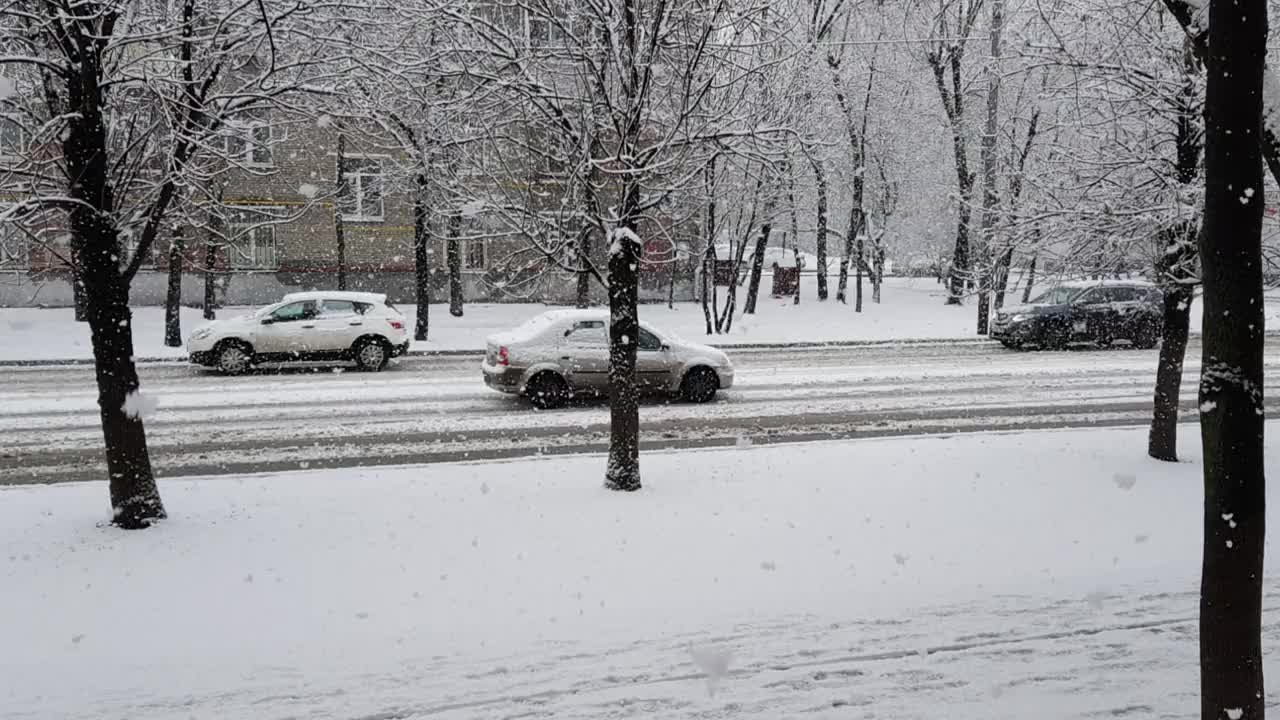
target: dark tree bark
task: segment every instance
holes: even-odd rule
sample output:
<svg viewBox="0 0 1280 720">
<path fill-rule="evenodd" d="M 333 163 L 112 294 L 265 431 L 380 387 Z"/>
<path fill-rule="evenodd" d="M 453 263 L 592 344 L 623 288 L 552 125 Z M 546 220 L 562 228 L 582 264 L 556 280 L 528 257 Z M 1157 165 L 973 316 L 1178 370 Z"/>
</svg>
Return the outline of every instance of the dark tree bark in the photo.
<svg viewBox="0 0 1280 720">
<path fill-rule="evenodd" d="M 346 140 L 345 133 L 339 132 L 337 140 L 336 161 L 337 165 L 336 174 L 336 183 L 338 190 L 339 202 L 334 209 L 334 223 L 336 246 L 337 285 L 339 290 L 347 290 L 345 227 L 341 199 L 348 192 L 345 176 L 345 146 Z"/>
<path fill-rule="evenodd" d="M 1177 429 L 1182 376 L 1188 337 L 1194 285 L 1197 281 L 1196 254 L 1199 230 L 1197 221 L 1188 221 L 1174 226 L 1163 234 L 1155 269 L 1157 280 L 1163 289 L 1163 342 L 1159 350 L 1152 419 L 1148 443 L 1148 454 L 1155 459 L 1172 462 L 1177 460 Z M 1201 114 L 1195 77 L 1200 69 L 1188 41 L 1184 54 L 1184 75 L 1179 100 L 1179 113 L 1176 132 L 1177 178 L 1184 191 L 1190 193 L 1198 177 L 1203 146 L 1197 121 Z"/>
<path fill-rule="evenodd" d="M 885 251 L 882 241 L 883 230 L 877 237 L 874 243 L 873 254 L 874 279 L 873 283 L 872 298 L 874 304 L 881 304 L 881 292 L 884 278 L 885 256 Z"/>
<path fill-rule="evenodd" d="M 827 280 L 828 258 L 827 236 L 828 224 L 828 181 L 821 159 L 810 156 L 811 162 L 815 176 L 816 190 L 816 230 L 815 241 L 817 294 L 818 300 L 823 301 L 828 300 L 828 284 Z"/>
<path fill-rule="evenodd" d="M 213 230 L 210 230 L 207 236 L 205 247 L 204 287 L 202 307 L 203 319 L 212 320 L 216 319 L 217 298 L 216 293 L 216 266 L 218 258 L 218 248 Z"/>
<path fill-rule="evenodd" d="M 716 234 L 716 213 L 715 190 L 716 183 L 715 170 L 716 159 L 713 155 L 705 167 L 704 184 L 706 190 L 707 202 L 705 225 L 706 244 L 702 270 L 702 295 L 701 302 L 708 335 L 719 331 L 717 296 L 714 275 L 716 260 L 715 242 Z M 713 317 L 715 321 L 713 328 Z"/>
<path fill-rule="evenodd" d="M 963 44 L 952 44 L 947 49 L 946 53 L 930 52 L 927 58 L 934 75 L 935 83 L 952 131 L 952 142 L 958 192 L 957 229 L 950 274 L 947 304 L 956 305 L 961 304 L 970 278 L 970 228 L 972 196 L 975 178 L 968 166 L 967 138 L 965 132 L 964 86 L 962 78 Z M 947 85 L 948 69 L 952 85 L 950 89 Z"/>
<path fill-rule="evenodd" d="M 753 256 L 747 297 L 743 309 L 743 314 L 754 314 L 756 309 L 757 301 L 769 236 L 771 231 L 771 221 L 770 217 L 772 208 L 770 203 L 756 242 L 755 251 Z"/>
<path fill-rule="evenodd" d="M 589 227 L 579 233 L 579 237 L 577 250 L 579 268 L 576 279 L 576 308 L 588 308 L 590 304 L 590 287 L 591 275 L 589 268 L 591 264 L 592 242 L 593 230 Z"/>
<path fill-rule="evenodd" d="M 1205 112 L 1205 217 L 1200 249 L 1204 294 L 1203 357 L 1199 392 L 1204 471 L 1203 557 L 1200 608 L 1201 718 L 1213 720 L 1227 716 L 1241 720 L 1261 720 L 1265 713 L 1261 636 L 1265 511 L 1263 376 L 1264 322 L 1262 284 L 1261 223 L 1264 202 L 1260 132 L 1268 18 L 1265 0 L 1210 3 Z"/>
<path fill-rule="evenodd" d="M 1036 277 L 1037 263 L 1037 256 L 1033 256 L 1030 262 L 1028 269 L 1025 287 L 1023 288 L 1022 303 L 1024 304 L 1029 303 Z"/>
<path fill-rule="evenodd" d="M 793 304 L 800 305 L 802 272 L 802 266 L 799 245 L 798 211 L 795 199 L 795 179 L 794 168 L 788 162 L 788 197 L 791 232 L 793 240 L 793 250 L 797 281 L 796 291 L 793 297 Z"/>
<path fill-rule="evenodd" d="M 860 232 L 857 236 L 854 249 L 855 279 L 855 312 L 862 312 L 863 302 L 863 271 L 865 264 L 864 253 L 865 255 L 864 238 L 864 234 Z"/>
<path fill-rule="evenodd" d="M 168 256 L 167 288 L 165 308 L 165 333 L 164 344 L 169 347 L 179 347 L 183 345 L 180 314 L 181 306 L 182 273 L 184 268 L 185 248 L 185 239 L 183 227 L 179 226 L 173 229 Z"/>
<path fill-rule="evenodd" d="M 1004 305 L 1006 295 L 1008 291 L 1008 282 L 1013 255 L 1013 246 L 1008 246 L 1003 251 L 994 268 L 994 293 L 993 306 L 995 310 L 1001 309 Z"/>
<path fill-rule="evenodd" d="M 73 290 L 74 318 L 76 322 L 87 322 L 88 318 L 87 304 L 88 304 L 80 269 L 81 264 L 78 259 L 75 259 L 73 254 L 73 266 L 69 269 Z"/>
<path fill-rule="evenodd" d="M 638 270 L 641 253 L 640 243 L 634 241 L 633 225 L 629 223 L 614 231 L 609 250 L 610 348 L 610 403 L 611 423 L 610 448 L 605 487 L 612 490 L 635 491 L 641 488 L 639 465 L 639 395 L 636 376 L 638 329 Z M 639 188 L 628 183 L 624 191 L 624 218 L 632 218 L 639 203 Z"/>
<path fill-rule="evenodd" d="M 447 249 L 446 253 L 449 276 L 450 298 L 450 314 L 454 317 L 462 317 L 464 313 L 464 291 L 462 275 L 463 260 L 460 245 L 461 223 L 461 215 L 454 213 L 449 216 L 448 223 Z"/>
<path fill-rule="evenodd" d="M 117 208 L 110 178 L 105 119 L 103 115 L 101 48 L 82 34 L 67 42 L 81 41 L 78 74 L 66 77 L 67 105 L 72 111 L 61 143 L 69 177 L 79 180 L 70 184 L 69 195 L 76 202 L 68 213 L 74 256 L 81 265 L 87 320 L 90 325 L 114 524 L 127 529 L 140 529 L 166 516 L 154 478 L 141 416 L 125 411 L 126 400 L 140 387 L 135 365 L 129 299 L 129 276 L 121 270 L 122 243 L 112 219 Z M 144 253 L 150 243 L 139 243 Z"/>
<path fill-rule="evenodd" d="M 429 187 L 429 178 L 423 169 L 416 175 L 413 212 L 414 218 L 415 295 L 416 305 L 416 315 L 414 337 L 416 341 L 427 341 L 429 333 L 429 311 L 431 299 L 430 266 L 430 231 L 428 225 L 427 195 Z"/>
<path fill-rule="evenodd" d="M 733 272 L 732 281 L 728 288 L 726 295 L 726 302 L 723 314 L 719 319 L 722 332 L 728 334 L 731 330 L 734 314 L 737 308 L 736 304 L 737 292 L 742 265 L 749 238 L 754 231 L 760 194 L 763 183 L 763 178 L 756 182 L 755 190 L 750 205 L 751 209 L 747 225 L 747 229 L 741 241 L 738 243 L 733 261 Z M 766 215 L 772 211 L 770 207 Z"/>
</svg>

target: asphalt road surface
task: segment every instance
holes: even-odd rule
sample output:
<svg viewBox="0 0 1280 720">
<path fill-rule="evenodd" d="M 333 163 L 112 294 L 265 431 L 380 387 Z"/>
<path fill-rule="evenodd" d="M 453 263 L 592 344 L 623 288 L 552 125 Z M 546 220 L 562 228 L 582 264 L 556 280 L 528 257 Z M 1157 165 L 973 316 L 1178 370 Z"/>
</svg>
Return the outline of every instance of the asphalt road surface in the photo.
<svg viewBox="0 0 1280 720">
<path fill-rule="evenodd" d="M 300 469 L 463 461 L 549 454 L 605 452 L 608 438 L 607 402 L 585 400 L 555 411 L 537 411 L 523 401 L 488 390 L 481 382 L 478 357 L 410 357 L 378 374 L 331 367 L 266 371 L 232 378 L 180 363 L 147 364 L 141 367 L 142 393 L 157 406 L 145 416 L 153 463 L 161 477 L 227 475 Z M 1077 349 L 1057 352 L 1012 352 L 995 345 L 940 342 L 914 345 L 730 351 L 737 368 L 737 384 L 706 406 L 649 398 L 641 408 L 643 449 L 723 447 L 849 438 L 1009 430 L 1142 425 L 1149 421 L 1157 351 Z M 43 483 L 105 478 L 92 367 L 0 367 L 0 484 Z M 1200 347 L 1193 338 L 1183 386 L 1185 418 L 1194 421 Z M 1267 348 L 1266 385 L 1280 379 L 1280 350 Z"/>
</svg>

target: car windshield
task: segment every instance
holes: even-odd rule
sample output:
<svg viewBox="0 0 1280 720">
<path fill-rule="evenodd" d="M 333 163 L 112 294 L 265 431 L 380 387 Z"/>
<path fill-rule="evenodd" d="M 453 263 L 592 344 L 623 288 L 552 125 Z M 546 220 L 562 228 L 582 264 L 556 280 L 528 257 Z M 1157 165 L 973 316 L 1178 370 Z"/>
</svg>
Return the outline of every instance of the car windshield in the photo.
<svg viewBox="0 0 1280 720">
<path fill-rule="evenodd" d="M 1067 304 L 1084 290 L 1082 288 L 1060 286 L 1045 292 L 1031 300 L 1031 304 L 1044 305 L 1054 305 Z"/>
</svg>

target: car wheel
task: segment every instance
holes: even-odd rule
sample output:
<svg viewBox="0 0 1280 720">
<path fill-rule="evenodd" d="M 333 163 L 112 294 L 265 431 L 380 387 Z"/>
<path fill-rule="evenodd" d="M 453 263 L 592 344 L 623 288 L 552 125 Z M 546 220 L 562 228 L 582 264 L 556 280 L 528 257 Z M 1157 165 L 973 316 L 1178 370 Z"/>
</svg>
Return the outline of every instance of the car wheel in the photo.
<svg viewBox="0 0 1280 720">
<path fill-rule="evenodd" d="M 365 337 L 356 341 L 352 348 L 352 358 L 360 370 L 372 372 L 382 370 L 388 363 L 391 353 L 389 345 L 383 340 L 377 338 Z"/>
<path fill-rule="evenodd" d="M 1041 344 L 1042 348 L 1050 350 L 1065 350 L 1069 343 L 1070 334 L 1068 330 L 1064 328 L 1062 329 L 1051 329 L 1046 331 Z"/>
<path fill-rule="evenodd" d="M 552 409 L 560 407 L 569 399 L 569 387 L 563 378 L 552 372 L 544 371 L 531 378 L 526 385 L 525 394 L 533 406 L 539 409 Z"/>
<path fill-rule="evenodd" d="M 225 375 L 236 375 L 245 373 L 251 368 L 253 361 L 253 355 L 252 348 L 246 343 L 236 340 L 224 340 L 217 345 L 214 352 L 214 366 Z"/>
<path fill-rule="evenodd" d="M 681 386 L 681 396 L 687 401 L 695 403 L 705 403 L 713 399 L 719 388 L 719 380 L 714 371 L 709 367 L 701 366 L 689 370 L 684 379 Z"/>
</svg>

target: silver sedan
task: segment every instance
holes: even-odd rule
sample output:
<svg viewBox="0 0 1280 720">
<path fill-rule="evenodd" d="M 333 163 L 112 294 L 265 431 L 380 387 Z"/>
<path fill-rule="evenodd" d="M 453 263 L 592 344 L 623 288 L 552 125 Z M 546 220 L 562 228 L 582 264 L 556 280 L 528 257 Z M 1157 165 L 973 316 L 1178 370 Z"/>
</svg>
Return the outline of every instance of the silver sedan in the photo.
<svg viewBox="0 0 1280 720">
<path fill-rule="evenodd" d="M 487 354 L 482 366 L 484 381 L 489 387 L 503 392 L 524 395 L 538 408 L 558 407 L 576 395 L 607 395 L 608 389 L 609 353 L 608 333 L 609 313 L 604 310 L 556 310 L 536 316 L 516 329 L 487 337 Z M 710 401 L 718 391 L 733 386 L 734 370 L 726 354 L 709 346 L 684 341 L 668 333 L 659 332 L 642 321 L 637 340 L 637 377 L 642 391 L 664 393 L 699 403 Z"/>
</svg>

